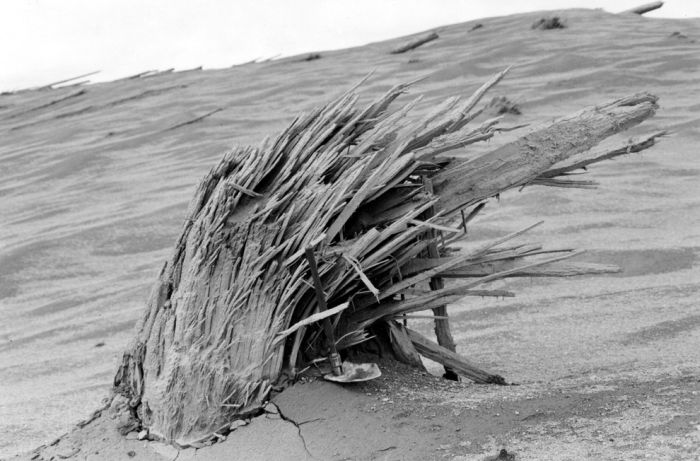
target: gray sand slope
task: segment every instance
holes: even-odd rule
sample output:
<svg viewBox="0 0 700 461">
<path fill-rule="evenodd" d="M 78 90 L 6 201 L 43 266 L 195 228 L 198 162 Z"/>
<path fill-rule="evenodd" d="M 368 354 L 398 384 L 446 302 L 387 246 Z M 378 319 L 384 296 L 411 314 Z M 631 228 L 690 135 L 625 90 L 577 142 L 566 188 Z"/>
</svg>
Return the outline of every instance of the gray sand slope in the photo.
<svg viewBox="0 0 700 461">
<path fill-rule="evenodd" d="M 660 20 L 583 9 L 486 19 L 438 29 L 441 38 L 405 55 L 389 54 L 403 39 L 323 54 L 311 62 L 292 58 L 215 71 L 171 73 L 110 83 L 0 95 L 0 217 L 0 457 L 23 453 L 64 433 L 96 409 L 108 391 L 114 369 L 163 259 L 173 245 L 195 183 L 232 143 L 255 143 L 289 123 L 294 115 L 334 96 L 375 70 L 365 87 L 368 95 L 378 94 L 398 82 L 428 75 L 416 91 L 426 94 L 422 110 L 454 93 L 469 93 L 491 75 L 513 64 L 511 75 L 492 92 L 519 103 L 523 115 L 506 115 L 505 124 L 538 123 L 629 92 L 647 90 L 661 97 L 658 115 L 626 136 L 668 128 L 673 134 L 650 151 L 594 167 L 594 177 L 602 186 L 595 191 L 530 188 L 494 200 L 471 228 L 472 241 L 502 235 L 544 218 L 546 222 L 525 241 L 546 241 L 551 246 L 589 249 L 583 260 L 620 264 L 625 270 L 621 275 L 561 280 L 514 280 L 500 285 L 519 295 L 509 300 L 469 300 L 450 307 L 458 351 L 520 386 L 498 388 L 448 383 L 419 374 L 403 385 L 397 371 L 370 385 L 341 390 L 317 383 L 301 386 L 278 398 L 281 411 L 302 426 L 274 418 L 252 424 L 210 450 L 226 450 L 226 459 L 247 459 L 236 448 L 257 433 L 268 449 L 329 459 L 478 459 L 505 447 L 526 459 L 696 459 L 700 449 L 700 308 L 700 180 L 700 79 L 699 74 L 700 20 Z M 111 435 L 106 416 L 53 448 L 80 448 L 74 459 L 116 459 L 132 450 Z M 530 30 L 531 23 L 555 14 L 566 20 L 566 30 Z M 501 135 L 470 152 L 490 150 L 531 128 Z M 128 441 L 143 450 L 137 459 L 165 459 L 142 442 Z M 88 432 L 113 441 L 114 457 L 106 456 L 104 442 Z M 308 406 L 309 396 L 322 396 L 322 404 Z M 414 327 L 428 334 L 431 325 L 416 322 Z M 331 439 L 335 451 L 322 445 Z"/>
</svg>

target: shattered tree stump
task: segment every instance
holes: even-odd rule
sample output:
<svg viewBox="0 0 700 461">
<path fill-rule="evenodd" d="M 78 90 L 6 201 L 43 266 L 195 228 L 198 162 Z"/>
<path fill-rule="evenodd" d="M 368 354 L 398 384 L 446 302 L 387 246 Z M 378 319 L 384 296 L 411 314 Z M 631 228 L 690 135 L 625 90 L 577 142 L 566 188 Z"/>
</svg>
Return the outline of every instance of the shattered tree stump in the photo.
<svg viewBox="0 0 700 461">
<path fill-rule="evenodd" d="M 616 267 L 562 261 L 579 253 L 569 250 L 547 251 L 539 244 L 512 243 L 533 226 L 485 244 L 446 255 L 436 254 L 438 229 L 450 233 L 446 242 L 452 246 L 468 236 L 453 225 L 466 208 L 478 213 L 484 201 L 508 189 L 533 184 L 563 187 L 590 187 L 592 182 L 568 180 L 567 173 L 605 159 L 651 146 L 660 133 L 608 152 L 587 152 L 603 139 L 653 116 L 657 97 L 647 94 L 632 95 L 564 118 L 486 154 L 467 160 L 450 157 L 451 151 L 468 149 L 470 144 L 491 138 L 498 130 L 498 118 L 468 126 L 484 110 L 475 108 L 486 92 L 504 76 L 505 70 L 488 81 L 469 98 L 450 98 L 420 120 L 407 117 L 418 98 L 393 111 L 389 107 L 410 85 L 399 84 L 364 108 L 356 107 L 358 97 L 354 88 L 328 104 L 296 118 L 286 130 L 256 147 L 239 147 L 226 154 L 200 184 L 190 204 L 184 226 L 173 253 L 162 268 L 132 342 L 124 354 L 114 382 L 115 392 L 126 398 L 138 422 L 155 438 L 188 447 L 226 432 L 232 421 L 260 412 L 272 389 L 318 358 L 327 356 L 331 348 L 321 326 L 322 319 L 331 318 L 336 348 L 343 354 L 366 345 L 373 330 L 387 330 L 385 346 L 400 360 L 421 367 L 420 355 L 432 358 L 457 373 L 478 382 L 503 383 L 503 377 L 480 369 L 451 350 L 452 342 L 438 329 L 444 347 L 418 335 L 398 322 L 408 313 L 435 309 L 438 324 L 448 326 L 442 307 L 468 296 L 513 296 L 509 291 L 488 288 L 488 282 L 521 275 L 564 276 L 615 271 Z M 304 250 L 313 247 L 329 310 L 321 313 Z M 453 284 L 436 283 L 447 277 L 458 280 Z M 434 190 L 422 183 L 421 177 L 429 178 Z"/>
</svg>

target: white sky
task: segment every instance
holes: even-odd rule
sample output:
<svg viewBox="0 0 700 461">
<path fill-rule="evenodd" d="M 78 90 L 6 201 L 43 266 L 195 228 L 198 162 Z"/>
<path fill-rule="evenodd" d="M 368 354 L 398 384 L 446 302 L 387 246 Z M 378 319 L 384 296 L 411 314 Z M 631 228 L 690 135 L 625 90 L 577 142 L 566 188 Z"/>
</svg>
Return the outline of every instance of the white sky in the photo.
<svg viewBox="0 0 700 461">
<path fill-rule="evenodd" d="M 0 91 L 40 85 L 94 71 L 101 71 L 92 81 L 109 80 L 151 69 L 185 69 L 202 65 L 206 68 L 226 67 L 254 59 L 355 46 L 421 31 L 437 26 L 481 18 L 528 11 L 560 9 L 577 7 L 598 8 L 616 12 L 643 4 L 650 0 L 383 0 L 37 0 L 0 0 Z M 700 17 L 700 0 L 667 0 L 662 8 L 647 15 L 669 17 Z"/>
</svg>

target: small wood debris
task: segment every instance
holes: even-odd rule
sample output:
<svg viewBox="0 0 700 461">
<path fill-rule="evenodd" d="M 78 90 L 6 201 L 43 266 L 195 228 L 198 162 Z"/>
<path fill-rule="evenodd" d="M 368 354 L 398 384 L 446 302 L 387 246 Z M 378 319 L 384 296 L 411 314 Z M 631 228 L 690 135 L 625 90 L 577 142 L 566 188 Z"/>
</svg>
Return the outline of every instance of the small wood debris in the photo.
<svg viewBox="0 0 700 461">
<path fill-rule="evenodd" d="M 439 36 L 436 32 L 432 32 L 428 34 L 417 38 L 413 40 L 408 42 L 392 51 L 391 50 L 391 54 L 400 54 L 417 48 L 423 45 L 439 38 Z"/>
<path fill-rule="evenodd" d="M 531 29 L 535 30 L 544 30 L 563 29 L 567 27 L 565 23 L 558 17 L 554 16 L 555 17 L 542 18 L 532 24 Z"/>
</svg>

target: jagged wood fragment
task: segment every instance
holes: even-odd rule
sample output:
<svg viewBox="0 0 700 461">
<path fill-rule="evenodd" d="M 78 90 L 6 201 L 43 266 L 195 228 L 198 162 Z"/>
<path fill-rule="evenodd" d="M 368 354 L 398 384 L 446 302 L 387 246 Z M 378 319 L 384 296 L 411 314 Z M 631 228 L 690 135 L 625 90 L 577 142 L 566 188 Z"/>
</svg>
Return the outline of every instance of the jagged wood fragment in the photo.
<svg viewBox="0 0 700 461">
<path fill-rule="evenodd" d="M 69 78 L 54 82 L 48 84 L 43 86 L 37 87 L 38 90 L 51 89 L 56 86 L 59 85 L 77 80 L 86 77 L 98 74 L 100 72 L 99 70 Z"/>
<path fill-rule="evenodd" d="M 388 320 L 386 324 L 388 328 L 390 340 L 393 352 L 399 361 L 412 365 L 420 369 L 425 369 L 419 354 L 408 335 L 406 327 L 403 325 L 393 320 Z"/>
<path fill-rule="evenodd" d="M 531 181 L 528 185 L 532 185 L 554 187 L 567 188 L 590 189 L 594 189 L 597 187 L 598 183 L 594 181 L 584 180 L 575 180 L 560 178 L 544 178 L 538 177 Z"/>
<path fill-rule="evenodd" d="M 482 369 L 456 353 L 441 346 L 426 338 L 416 331 L 406 328 L 408 336 L 418 352 L 422 355 L 446 367 L 456 371 L 460 375 L 480 384 L 493 384 L 506 385 L 505 379 L 501 376 Z"/>
<path fill-rule="evenodd" d="M 387 301 L 371 309 L 367 309 L 357 312 L 349 317 L 349 322 L 358 324 L 362 328 L 366 327 L 378 320 L 385 317 L 395 316 L 401 314 L 432 309 L 439 306 L 449 304 L 457 301 L 468 296 L 487 297 L 511 297 L 516 296 L 512 292 L 504 290 L 476 290 L 466 289 L 462 286 L 458 286 L 429 291 L 422 295 L 398 301 Z M 470 284 L 469 285 L 477 285 L 480 283 Z"/>
<path fill-rule="evenodd" d="M 527 184 L 549 168 L 577 154 L 587 151 L 606 138 L 641 122 L 655 114 L 657 97 L 646 92 L 619 99 L 608 104 L 587 109 L 524 136 L 493 151 L 467 161 L 455 161 L 443 170 L 437 173 L 433 180 L 436 193 L 441 197 L 440 205 L 448 214 L 514 187 Z"/>
<path fill-rule="evenodd" d="M 196 123 L 202 120 L 223 110 L 223 108 L 217 108 L 202 115 L 187 121 L 177 124 L 165 129 L 164 131 L 169 131 L 173 130 L 192 124 Z"/>
<path fill-rule="evenodd" d="M 439 345 L 451 351 L 456 351 L 456 346 L 450 328 L 447 306 L 444 304 L 433 308 L 434 320 L 434 331 Z M 440 258 L 437 243 L 434 241 L 437 236 L 437 232 L 432 228 L 427 237 L 434 239 L 428 246 L 426 250 L 428 258 Z M 444 288 L 444 280 L 437 274 L 430 278 L 429 286 L 431 290 L 438 291 Z M 432 195 L 434 192 L 431 179 L 424 176 L 422 180 L 427 193 Z M 450 368 L 445 365 L 445 378 L 453 380 L 458 380 L 457 374 Z M 437 213 L 435 207 L 431 207 L 426 213 L 426 217 L 431 218 Z"/>
<path fill-rule="evenodd" d="M 399 47 L 390 52 L 393 54 L 401 54 L 406 52 L 417 48 L 431 41 L 438 39 L 439 35 L 434 32 L 422 36 L 410 41 Z"/>
<path fill-rule="evenodd" d="M 640 15 L 642 15 L 648 12 L 653 11 L 662 7 L 664 3 L 663 1 L 655 1 L 638 6 L 624 11 L 621 13 L 630 13 Z"/>
<path fill-rule="evenodd" d="M 592 164 L 615 158 L 622 155 L 639 152 L 655 145 L 657 139 L 667 135 L 667 131 L 663 130 L 647 135 L 638 140 L 631 140 L 627 143 L 617 148 L 609 150 L 603 153 L 596 152 L 590 153 L 589 152 L 572 157 L 565 162 L 562 162 L 555 168 L 550 169 L 540 174 L 537 179 L 546 178 L 553 178 L 579 169 L 583 169 Z"/>
<path fill-rule="evenodd" d="M 303 327 L 322 320 L 337 314 L 341 312 L 349 307 L 349 303 L 344 303 L 340 305 L 312 315 L 298 322 L 287 329 L 278 333 L 275 341 L 279 341 Z"/>
<path fill-rule="evenodd" d="M 556 262 L 543 267 L 532 267 L 511 273 L 508 277 L 568 277 L 586 275 L 597 275 L 615 273 L 622 271 L 618 266 L 612 265 L 578 262 Z M 440 274 L 446 278 L 459 278 L 482 277 L 496 273 L 514 269 L 516 264 L 514 260 L 504 260 L 470 266 L 464 269 L 458 268 Z"/>
<path fill-rule="evenodd" d="M 11 119 L 19 117 L 35 111 L 37 111 L 51 107 L 55 105 L 74 98 L 82 96 L 87 93 L 85 89 L 82 89 L 78 91 L 56 99 L 44 104 L 38 106 L 20 110 L 10 114 L 5 119 Z"/>
</svg>

